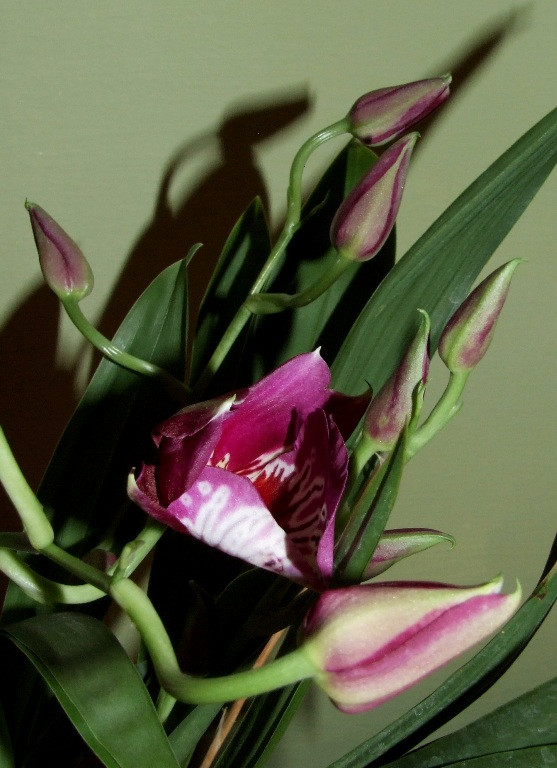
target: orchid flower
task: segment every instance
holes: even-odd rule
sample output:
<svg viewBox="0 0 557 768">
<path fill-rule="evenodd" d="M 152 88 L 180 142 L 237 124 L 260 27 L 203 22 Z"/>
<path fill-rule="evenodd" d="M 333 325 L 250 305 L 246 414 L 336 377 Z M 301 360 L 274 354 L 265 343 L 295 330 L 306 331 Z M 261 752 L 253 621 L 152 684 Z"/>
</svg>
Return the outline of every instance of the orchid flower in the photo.
<svg viewBox="0 0 557 768">
<path fill-rule="evenodd" d="M 329 390 L 330 371 L 318 351 L 297 356 L 246 390 L 185 408 L 157 427 L 151 435 L 157 450 L 153 460 L 145 462 L 136 475 L 130 474 L 128 495 L 146 512 L 163 523 L 256 566 L 279 573 L 296 582 L 322 591 L 332 580 L 335 516 L 346 482 L 348 458 L 345 442 L 366 410 L 370 394 L 351 397 Z"/>
</svg>

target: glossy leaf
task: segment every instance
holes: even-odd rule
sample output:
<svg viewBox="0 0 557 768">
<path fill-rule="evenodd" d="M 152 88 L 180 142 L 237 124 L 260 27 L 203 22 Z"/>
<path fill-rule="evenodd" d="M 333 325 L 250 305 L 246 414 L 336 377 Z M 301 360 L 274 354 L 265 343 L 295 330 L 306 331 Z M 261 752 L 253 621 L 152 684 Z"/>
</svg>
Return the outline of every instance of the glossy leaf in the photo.
<svg viewBox="0 0 557 768">
<path fill-rule="evenodd" d="M 248 294 L 251 287 L 263 266 L 270 252 L 270 238 L 262 204 L 257 197 L 242 215 L 234 227 L 225 244 L 201 305 L 196 329 L 191 370 L 191 380 L 195 382 L 236 312 Z M 234 345 L 216 378 L 211 384 L 209 392 L 219 392 L 219 386 L 227 391 L 234 388 L 237 367 L 234 363 L 242 349 L 245 336 L 244 331 Z"/>
<path fill-rule="evenodd" d="M 11 626 L 3 631 L 27 657 L 39 672 L 55 695 L 73 724 L 90 748 L 108 768 L 177 768 L 178 764 L 157 715 L 148 693 L 135 668 L 120 645 L 104 624 L 91 617 L 73 612 L 38 616 Z M 52 756 L 58 764 L 64 764 L 63 744 L 59 744 L 59 753 Z"/>
<path fill-rule="evenodd" d="M 373 291 L 394 263 L 394 232 L 378 254 L 368 263 L 351 265 L 342 275 L 319 299 L 300 309 L 258 318 L 255 324 L 255 340 L 251 342 L 245 358 L 253 369 L 253 378 L 257 378 L 294 356 L 321 346 L 323 355 L 328 361 L 334 357 L 353 322 Z M 376 160 L 376 155 L 358 142 L 352 142 L 340 152 L 314 189 L 303 209 L 301 226 L 289 244 L 284 262 L 272 283 L 266 287 L 265 291 L 292 294 L 310 287 L 333 263 L 337 255 L 330 242 L 329 230 L 332 219 L 341 202 Z"/>
<path fill-rule="evenodd" d="M 476 768 L 496 768 L 508 762 L 512 766 L 524 766 L 531 768 L 557 762 L 557 678 L 556 678 L 513 700 L 456 732 L 439 739 L 389 764 L 389 768 L 442 768 L 446 766 L 464 768 L 468 766 Z"/>
<path fill-rule="evenodd" d="M 374 736 L 328 766 L 328 768 L 373 768 L 386 765 L 390 761 L 403 755 L 473 702 L 501 676 L 522 651 L 545 618 L 557 599 L 557 570 L 554 564 L 552 569 L 506 626 L 475 656 L 452 675 L 436 690 L 420 703 Z"/>
<path fill-rule="evenodd" d="M 153 425 L 178 407 L 166 394 L 159 383 L 130 372 L 107 360 L 102 360 L 72 418 L 62 436 L 39 489 L 39 497 L 49 511 L 57 534 L 57 542 L 79 554 L 93 547 L 128 509 L 121 535 L 131 537 L 143 523 L 143 517 L 126 499 L 126 478 L 130 469 L 139 459 Z M 131 309 L 114 338 L 115 344 L 133 354 L 153 362 L 181 378 L 184 374 L 186 341 L 187 289 L 185 265 L 179 262 L 169 267 L 156 278 Z M 9 586 L 4 609 L 4 622 L 27 616 L 35 604 L 13 585 Z"/>
<path fill-rule="evenodd" d="M 441 216 L 399 261 L 369 301 L 347 336 L 332 366 L 333 387 L 348 394 L 359 393 L 367 380 L 376 392 L 394 369 L 418 328 L 417 309 L 425 309 L 431 317 L 431 350 L 435 349 L 442 329 L 456 308 L 464 299 L 477 275 L 527 206 L 557 161 L 557 109 L 549 114 L 524 135 L 475 181 Z"/>
</svg>

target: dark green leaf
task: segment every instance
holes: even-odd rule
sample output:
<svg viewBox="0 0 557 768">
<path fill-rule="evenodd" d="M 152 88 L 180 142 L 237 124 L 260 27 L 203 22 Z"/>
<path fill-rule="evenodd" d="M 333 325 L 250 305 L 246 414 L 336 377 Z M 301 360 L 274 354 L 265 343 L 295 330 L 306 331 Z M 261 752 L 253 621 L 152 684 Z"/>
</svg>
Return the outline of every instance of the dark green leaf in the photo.
<svg viewBox="0 0 557 768">
<path fill-rule="evenodd" d="M 177 768 L 178 764 L 142 680 L 120 645 L 104 624 L 91 617 L 74 613 L 59 613 L 38 616 L 11 626 L 3 631 L 28 658 L 44 679 L 55 695 L 73 724 L 87 744 L 108 768 Z M 60 743 L 58 754 L 50 756 L 60 765 L 64 764 L 64 746 Z"/>
<path fill-rule="evenodd" d="M 151 427 L 177 407 L 157 382 L 127 371 L 107 360 L 102 360 L 60 441 L 39 489 L 39 497 L 50 512 L 60 545 L 82 555 L 109 531 L 114 534 L 117 521 L 123 519 L 119 539 L 131 538 L 143 524 L 143 515 L 126 500 L 126 476 L 145 451 Z M 181 261 L 169 267 L 155 279 L 131 309 L 114 338 L 116 345 L 137 356 L 152 361 L 180 378 L 184 376 L 186 339 L 187 289 L 185 265 Z M 15 585 L 10 585 L 4 608 L 5 623 L 29 614 L 34 604 Z M 56 575 L 56 571 L 45 570 L 46 575 Z"/>
<path fill-rule="evenodd" d="M 329 360 L 334 357 L 353 322 L 373 291 L 394 263 L 394 233 L 379 254 L 368 263 L 351 265 L 335 283 L 318 299 L 305 307 L 257 319 L 255 342 L 250 346 L 253 377 L 257 378 L 291 357 L 322 345 L 322 355 Z M 344 198 L 376 160 L 376 155 L 358 142 L 352 142 L 338 155 L 317 185 L 303 209 L 302 225 L 289 244 L 284 262 L 272 284 L 264 289 L 269 292 L 293 294 L 304 290 L 317 281 L 334 263 L 337 255 L 330 243 L 329 230 L 333 216 Z"/>
<path fill-rule="evenodd" d="M 14 768 L 14 764 L 10 737 L 5 719 L 3 708 L 0 705 L 0 768 Z"/>
<path fill-rule="evenodd" d="M 356 498 L 352 507 L 350 517 L 338 543 L 338 550 L 335 555 L 339 570 L 338 575 L 341 581 L 345 583 L 357 584 L 361 581 L 366 568 L 371 559 L 386 526 L 397 496 L 404 466 L 406 443 L 406 429 L 399 439 L 396 446 L 381 466 L 372 473 Z"/>
<path fill-rule="evenodd" d="M 506 626 L 473 658 L 453 674 L 442 685 L 419 704 L 380 732 L 329 766 L 329 768 L 367 768 L 384 765 L 405 753 L 448 721 L 476 699 L 501 676 L 522 651 L 543 621 L 557 599 L 557 572 L 554 567 Z"/>
<path fill-rule="evenodd" d="M 470 766 L 476 768 L 495 768 L 503 764 L 522 765 L 532 768 L 557 761 L 557 677 L 533 690 L 515 699 L 458 731 L 435 741 L 389 764 L 389 768 L 432 768 L 447 766 Z"/>
<path fill-rule="evenodd" d="M 191 380 L 195 382 L 206 364 L 227 327 L 248 294 L 251 287 L 266 261 L 270 251 L 270 238 L 261 201 L 257 197 L 237 222 L 227 240 L 223 249 L 200 308 L 195 337 L 191 373 Z M 237 365 L 233 368 L 233 363 L 243 346 L 243 334 L 241 334 L 211 386 L 211 390 L 219 391 L 219 385 L 228 390 L 234 386 Z"/>
<path fill-rule="evenodd" d="M 557 161 L 557 109 L 538 123 L 507 151 L 454 202 L 396 265 L 372 297 L 347 336 L 333 364 L 333 385 L 344 393 L 360 392 L 367 380 L 376 392 L 394 369 L 417 329 L 419 322 L 418 308 L 425 309 L 430 315 L 432 326 L 432 347 L 434 351 L 444 325 L 465 297 L 477 275 L 529 203 Z"/>
<path fill-rule="evenodd" d="M 214 768 L 253 768 L 263 766 L 285 731 L 304 697 L 310 684 L 308 680 L 278 690 L 252 700 L 248 710 L 238 728 L 217 759 Z"/>
<path fill-rule="evenodd" d="M 173 752 L 181 766 L 187 765 L 189 760 L 199 741 L 207 729 L 218 714 L 222 707 L 221 703 L 196 706 L 175 728 L 169 736 L 169 741 L 172 748 Z"/>
</svg>

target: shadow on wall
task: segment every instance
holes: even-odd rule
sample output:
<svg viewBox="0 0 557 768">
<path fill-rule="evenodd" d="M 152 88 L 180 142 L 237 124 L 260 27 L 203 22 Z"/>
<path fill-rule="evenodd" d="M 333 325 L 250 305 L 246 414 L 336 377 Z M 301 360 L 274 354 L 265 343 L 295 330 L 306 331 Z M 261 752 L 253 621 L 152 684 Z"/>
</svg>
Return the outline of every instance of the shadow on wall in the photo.
<svg viewBox="0 0 557 768">
<path fill-rule="evenodd" d="M 203 134 L 179 147 L 169 161 L 162 175 L 153 215 L 127 257 L 119 279 L 98 324 L 104 335 L 112 336 L 132 303 L 162 269 L 186 255 L 191 245 L 197 242 L 205 244 L 193 260 L 189 270 L 191 302 L 190 320 L 194 322 L 199 304 L 222 247 L 234 223 L 255 196 L 259 196 L 267 208 L 267 192 L 254 155 L 257 145 L 275 136 L 305 114 L 312 107 L 307 94 L 298 92 L 230 107 L 217 131 Z M 49 289 L 42 285 L 30 293 L 0 330 L 0 419 L 18 462 L 32 487 L 36 488 L 62 431 L 76 404 L 74 384 L 75 371 L 60 367 L 56 360 L 59 307 Z M 446 109 L 458 98 L 458 92 L 518 27 L 517 21 L 526 15 L 518 11 L 478 34 L 454 62 L 444 62 L 435 74 L 445 71 L 453 71 L 453 98 Z M 217 146 L 221 156 L 177 204 L 171 205 L 170 192 L 178 174 L 210 146 Z M 0 516 L 4 529 L 20 527 L 7 498 L 0 498 Z M 439 115 L 433 115 L 419 126 L 429 130 Z"/>
</svg>

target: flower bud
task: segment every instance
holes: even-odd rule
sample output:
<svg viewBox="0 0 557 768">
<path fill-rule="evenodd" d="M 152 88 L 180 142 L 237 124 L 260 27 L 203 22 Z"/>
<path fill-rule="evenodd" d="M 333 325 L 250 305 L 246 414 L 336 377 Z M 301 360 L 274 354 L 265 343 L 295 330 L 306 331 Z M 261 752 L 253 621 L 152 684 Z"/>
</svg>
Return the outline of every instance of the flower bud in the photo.
<svg viewBox="0 0 557 768">
<path fill-rule="evenodd" d="M 25 205 L 29 213 L 34 237 L 44 278 L 49 287 L 62 299 L 71 298 L 79 301 L 91 292 L 93 285 L 93 274 L 89 265 L 82 252 L 76 244 L 49 214 L 39 206 L 27 201 Z"/>
<path fill-rule="evenodd" d="M 357 100 L 347 115 L 350 123 L 349 131 L 368 146 L 378 146 L 390 141 L 399 136 L 411 126 L 429 114 L 448 97 L 451 75 L 423 80 L 402 85 L 378 89 L 364 95 Z"/>
<path fill-rule="evenodd" d="M 339 709 L 351 713 L 372 709 L 418 682 L 500 628 L 512 615 L 519 605 L 521 594 L 519 586 L 512 595 L 501 594 L 502 578 L 483 585 L 467 587 L 433 583 L 395 582 L 350 587 L 323 593 L 307 615 L 302 630 L 302 648 L 317 670 L 315 679 Z"/>
<path fill-rule="evenodd" d="M 448 322 L 441 335 L 438 348 L 439 355 L 451 373 L 460 373 L 472 370 L 484 356 L 491 341 L 496 322 L 500 314 L 508 292 L 512 276 L 521 259 L 514 259 L 496 270 L 474 289 Z"/>
<path fill-rule="evenodd" d="M 331 226 L 330 234 L 333 245 L 342 255 L 351 260 L 366 261 L 375 256 L 391 232 L 400 205 L 412 150 L 418 136 L 416 132 L 404 137 L 386 150 L 364 178 L 352 191 L 343 202 L 336 213 Z"/>
<path fill-rule="evenodd" d="M 453 547 L 456 539 L 449 535 L 433 529 L 393 529 L 384 531 L 375 550 L 372 559 L 366 568 L 363 575 L 364 582 L 380 574 L 401 560 L 409 556 L 426 550 L 440 543 L 447 542 Z"/>
<path fill-rule="evenodd" d="M 417 384 L 426 384 L 429 366 L 428 345 L 430 324 L 428 315 L 424 311 L 418 331 L 398 367 L 371 402 L 364 417 L 364 433 L 376 443 L 381 443 L 385 450 L 391 449 L 395 444 L 406 422 L 411 419 L 414 405 L 414 394 Z"/>
</svg>

